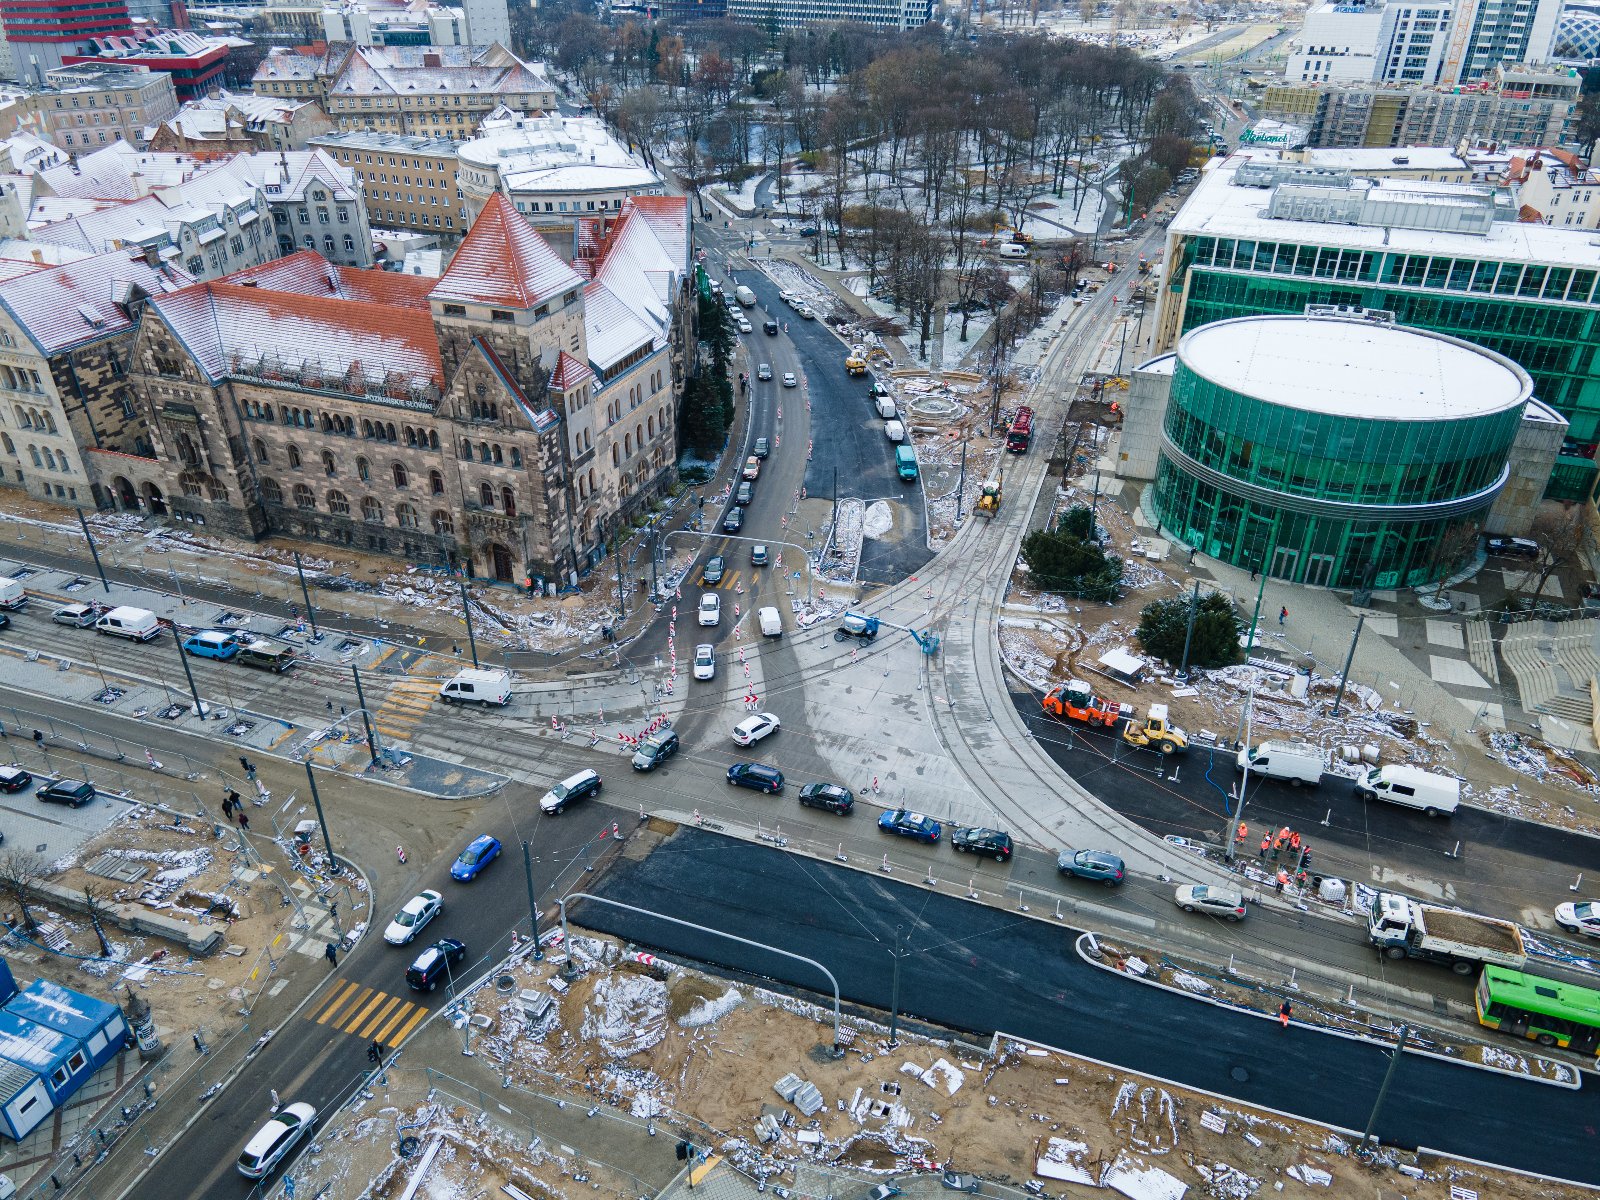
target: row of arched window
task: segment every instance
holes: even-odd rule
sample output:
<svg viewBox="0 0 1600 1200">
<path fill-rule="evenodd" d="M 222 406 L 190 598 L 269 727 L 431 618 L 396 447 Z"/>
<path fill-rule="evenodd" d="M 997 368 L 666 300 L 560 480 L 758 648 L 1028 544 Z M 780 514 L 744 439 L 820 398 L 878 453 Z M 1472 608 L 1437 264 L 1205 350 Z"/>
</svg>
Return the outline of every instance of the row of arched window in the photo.
<svg viewBox="0 0 1600 1200">
<path fill-rule="evenodd" d="M 323 506 L 330 515 L 349 518 L 352 514 L 351 499 L 339 490 L 329 490 L 323 498 Z M 421 523 L 417 509 L 410 503 L 402 501 L 394 506 L 392 512 L 393 523 L 403 529 L 420 529 Z M 362 497 L 357 507 L 362 521 L 374 524 L 386 524 L 385 508 L 376 497 Z M 299 483 L 293 486 L 289 497 L 294 508 L 311 511 L 319 509 L 316 497 L 309 484 Z M 455 529 L 451 512 L 440 509 L 430 513 L 430 525 L 435 534 L 452 537 Z M 285 504 L 284 494 L 276 479 L 266 478 L 261 481 L 262 497 L 269 504 L 281 506 Z"/>
<path fill-rule="evenodd" d="M 46 411 L 14 405 L 18 428 L 53 434 L 58 432 L 56 423 L 52 414 Z"/>
</svg>

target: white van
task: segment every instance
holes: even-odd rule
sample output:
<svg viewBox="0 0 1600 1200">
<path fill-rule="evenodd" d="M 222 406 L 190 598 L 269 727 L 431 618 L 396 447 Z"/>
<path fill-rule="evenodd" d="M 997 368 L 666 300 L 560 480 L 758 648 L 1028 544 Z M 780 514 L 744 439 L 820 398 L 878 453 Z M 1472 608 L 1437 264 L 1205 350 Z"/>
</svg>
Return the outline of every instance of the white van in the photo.
<svg viewBox="0 0 1600 1200">
<path fill-rule="evenodd" d="M 905 438 L 905 429 L 903 423 L 897 419 L 886 420 L 884 427 L 884 431 L 888 439 L 894 443 L 901 443 Z"/>
<path fill-rule="evenodd" d="M 1029 252 L 1028 247 L 1018 243 L 1003 243 L 998 248 L 999 256 L 1010 258 L 1026 258 Z"/>
<path fill-rule="evenodd" d="M 1269 740 L 1262 743 L 1253 750 L 1241 749 L 1236 756 L 1236 770 L 1242 772 L 1248 767 L 1251 775 L 1286 781 L 1292 786 L 1317 786 L 1321 782 L 1324 766 L 1324 756 L 1319 748 L 1308 743 Z"/>
<path fill-rule="evenodd" d="M 1460 783 L 1457 779 L 1424 771 L 1418 768 L 1396 764 L 1374 768 L 1356 784 L 1356 793 L 1364 799 L 1378 799 L 1421 810 L 1429 816 L 1449 815 L 1455 812 L 1460 802 Z"/>
<path fill-rule="evenodd" d="M 880 418 L 888 420 L 897 418 L 898 414 L 895 402 L 891 397 L 879 395 L 875 401 L 876 410 Z"/>
<path fill-rule="evenodd" d="M 147 642 L 160 635 L 162 627 L 160 621 L 151 610 L 126 606 L 120 606 L 110 610 L 96 622 L 94 627 L 97 633 L 124 637 L 141 642 Z"/>
<path fill-rule="evenodd" d="M 0 578 L 0 608 L 15 610 L 20 608 L 26 603 L 28 596 L 21 582 L 13 578 Z"/>
<path fill-rule="evenodd" d="M 767 637 L 781 637 L 783 633 L 783 626 L 781 616 L 776 607 L 763 607 L 758 610 L 758 620 L 762 634 Z"/>
<path fill-rule="evenodd" d="M 504 706 L 511 699 L 511 680 L 508 672 L 476 669 L 465 669 L 459 672 L 440 688 L 440 699 L 447 704 L 477 703 L 486 706 Z"/>
</svg>

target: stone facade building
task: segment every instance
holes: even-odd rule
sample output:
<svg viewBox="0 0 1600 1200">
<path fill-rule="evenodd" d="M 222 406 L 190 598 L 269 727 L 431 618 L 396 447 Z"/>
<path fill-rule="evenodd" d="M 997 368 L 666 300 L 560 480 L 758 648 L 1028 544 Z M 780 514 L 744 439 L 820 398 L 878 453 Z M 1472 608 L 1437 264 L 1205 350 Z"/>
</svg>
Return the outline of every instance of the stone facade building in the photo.
<svg viewBox="0 0 1600 1200">
<path fill-rule="evenodd" d="M 685 350 L 682 314 L 690 300 L 688 210 L 683 200 L 654 197 L 587 239 L 591 254 L 570 265 L 545 244 L 503 196 L 492 197 L 439 281 L 335 266 L 307 252 L 150 300 L 131 355 L 128 381 L 151 444 L 148 458 L 123 464 L 107 484 L 118 500 L 248 537 L 283 534 L 389 554 L 506 581 L 569 576 L 598 562 L 618 525 L 662 494 L 674 477 L 676 412 Z"/>
</svg>

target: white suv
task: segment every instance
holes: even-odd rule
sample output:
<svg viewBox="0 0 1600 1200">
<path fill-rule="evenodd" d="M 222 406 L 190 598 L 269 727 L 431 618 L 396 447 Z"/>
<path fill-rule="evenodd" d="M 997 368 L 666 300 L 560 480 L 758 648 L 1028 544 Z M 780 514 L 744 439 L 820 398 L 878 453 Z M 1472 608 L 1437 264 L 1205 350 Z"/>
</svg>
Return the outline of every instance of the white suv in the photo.
<svg viewBox="0 0 1600 1200">
<path fill-rule="evenodd" d="M 284 1107 L 250 1139 L 237 1161 L 238 1171 L 247 1178 L 259 1180 L 266 1177 L 283 1159 L 294 1146 L 312 1130 L 318 1112 L 311 1104 L 294 1103 Z"/>
<path fill-rule="evenodd" d="M 720 624 L 720 597 L 712 593 L 704 593 L 701 598 L 698 610 L 698 625 L 706 627 L 712 627 Z"/>
</svg>

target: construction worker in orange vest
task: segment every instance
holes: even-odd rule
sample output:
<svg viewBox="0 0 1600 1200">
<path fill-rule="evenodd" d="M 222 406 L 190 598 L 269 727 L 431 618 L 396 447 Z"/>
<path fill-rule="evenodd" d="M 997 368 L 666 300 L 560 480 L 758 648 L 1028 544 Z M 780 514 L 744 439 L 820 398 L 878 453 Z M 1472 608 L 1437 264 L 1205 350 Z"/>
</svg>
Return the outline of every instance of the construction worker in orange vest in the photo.
<svg viewBox="0 0 1600 1200">
<path fill-rule="evenodd" d="M 1247 841 L 1249 834 L 1249 829 L 1247 824 L 1241 821 L 1238 826 L 1236 840 L 1241 845 Z"/>
<path fill-rule="evenodd" d="M 1272 845 L 1272 840 L 1270 832 L 1263 836 L 1260 846 L 1258 858 L 1264 861 L 1268 852 Z"/>
</svg>

